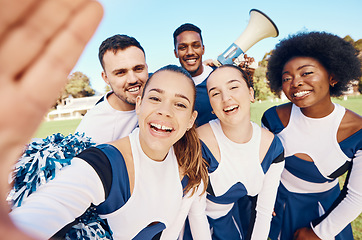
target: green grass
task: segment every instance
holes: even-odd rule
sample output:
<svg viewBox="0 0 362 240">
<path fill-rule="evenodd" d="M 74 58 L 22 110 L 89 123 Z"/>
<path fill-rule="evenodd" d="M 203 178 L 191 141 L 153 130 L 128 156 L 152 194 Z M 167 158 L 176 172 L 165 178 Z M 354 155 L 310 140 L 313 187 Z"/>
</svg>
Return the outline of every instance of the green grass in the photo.
<svg viewBox="0 0 362 240">
<path fill-rule="evenodd" d="M 44 138 L 55 133 L 61 133 L 67 135 L 74 132 L 80 121 L 80 118 L 75 120 L 54 121 L 48 122 L 43 122 L 33 137 Z M 261 117 L 265 110 L 275 105 L 279 105 L 287 101 L 278 101 L 270 101 L 256 102 L 251 105 L 251 120 L 259 124 Z M 348 100 L 346 100 L 335 98 L 334 97 L 333 102 L 337 103 L 361 115 L 362 115 L 362 95 L 358 96 L 354 96 L 348 97 Z M 359 217 L 352 222 L 353 233 L 356 240 L 362 240 L 362 213 Z M 343 185 L 344 178 L 341 177 L 340 180 Z"/>
<path fill-rule="evenodd" d="M 40 126 L 36 132 L 34 136 L 36 138 L 44 138 L 55 133 L 61 133 L 66 136 L 67 135 L 71 133 L 74 133 L 77 127 L 81 120 L 82 119 L 72 119 L 72 120 L 52 121 L 46 121 L 42 122 Z"/>
</svg>

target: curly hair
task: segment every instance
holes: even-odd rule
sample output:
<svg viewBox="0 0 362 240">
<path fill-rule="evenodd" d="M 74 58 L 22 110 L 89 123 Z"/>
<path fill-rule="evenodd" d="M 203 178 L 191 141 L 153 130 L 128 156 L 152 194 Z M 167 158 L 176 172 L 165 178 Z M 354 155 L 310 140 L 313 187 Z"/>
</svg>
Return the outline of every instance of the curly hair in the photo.
<svg viewBox="0 0 362 240">
<path fill-rule="evenodd" d="M 289 36 L 278 43 L 272 53 L 267 65 L 267 78 L 269 82 L 270 89 L 275 93 L 279 93 L 282 89 L 282 71 L 286 63 L 291 59 L 295 57 L 310 57 L 315 59 L 323 65 L 329 74 L 333 74 L 338 82 L 332 87 L 330 87 L 330 95 L 334 97 L 341 96 L 343 92 L 347 90 L 349 82 L 354 79 L 358 79 L 361 75 L 361 63 L 357 56 L 357 50 L 348 42 L 337 36 L 330 33 L 322 32 L 302 32 Z"/>
</svg>

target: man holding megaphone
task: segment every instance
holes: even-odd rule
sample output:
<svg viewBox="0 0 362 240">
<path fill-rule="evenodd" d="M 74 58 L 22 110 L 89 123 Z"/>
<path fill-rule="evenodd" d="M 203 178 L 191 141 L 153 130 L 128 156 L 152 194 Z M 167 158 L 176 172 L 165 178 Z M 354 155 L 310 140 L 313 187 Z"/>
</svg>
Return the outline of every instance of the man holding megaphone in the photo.
<svg viewBox="0 0 362 240">
<path fill-rule="evenodd" d="M 221 65 L 218 61 L 208 60 L 203 61 L 202 57 L 205 51 L 205 46 L 204 46 L 200 28 L 190 23 L 185 23 L 178 27 L 173 33 L 174 45 L 174 51 L 175 57 L 179 59 L 181 66 L 187 70 L 191 75 L 195 83 L 197 91 L 196 103 L 195 108 L 198 112 L 198 116 L 196 122 L 198 126 L 200 126 L 217 117 L 213 114 L 206 89 L 206 80 L 209 75 L 216 67 Z M 249 68 L 249 72 L 251 76 L 258 65 L 254 62 L 254 58 L 248 57 L 244 54 L 244 58 L 237 63 L 242 68 Z"/>
</svg>

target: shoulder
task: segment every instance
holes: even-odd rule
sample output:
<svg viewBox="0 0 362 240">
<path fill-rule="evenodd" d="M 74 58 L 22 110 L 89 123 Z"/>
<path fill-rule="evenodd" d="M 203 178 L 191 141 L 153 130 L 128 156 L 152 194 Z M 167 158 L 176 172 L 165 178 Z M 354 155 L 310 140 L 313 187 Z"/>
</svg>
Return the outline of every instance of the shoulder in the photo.
<svg viewBox="0 0 362 240">
<path fill-rule="evenodd" d="M 120 152 L 122 154 L 123 158 L 127 159 L 132 158 L 132 153 L 130 140 L 128 136 L 109 143 L 111 145 L 117 148 Z"/>
<path fill-rule="evenodd" d="M 265 127 L 274 133 L 278 133 L 284 129 L 288 124 L 290 116 L 292 104 L 291 103 L 287 103 L 282 105 L 276 106 L 274 106 L 265 111 L 263 115 L 261 120 L 263 127 Z"/>
<path fill-rule="evenodd" d="M 285 126 L 287 126 L 289 122 L 292 107 L 292 103 L 285 103 L 287 104 L 283 104 L 276 107 L 276 111 L 280 120 L 283 124 Z"/>
<path fill-rule="evenodd" d="M 219 155 L 220 156 L 218 144 L 215 136 L 209 123 L 207 123 L 197 128 L 196 130 L 199 136 L 199 137 L 203 143 L 208 149 L 211 153 L 216 159 L 220 159 Z"/>
<path fill-rule="evenodd" d="M 339 127 L 337 135 L 338 141 L 339 142 L 349 137 L 362 129 L 362 116 L 348 109 L 347 108 L 344 116 Z"/>
<path fill-rule="evenodd" d="M 217 142 L 215 136 L 211 127 L 209 123 L 207 123 L 197 128 L 196 131 L 199 137 L 211 151 L 213 150 L 216 144 L 217 147 Z"/>
<path fill-rule="evenodd" d="M 271 132 L 266 129 L 262 128 L 261 127 L 261 132 L 260 149 L 260 159 L 263 160 L 268 151 L 274 139 L 275 135 Z"/>
</svg>

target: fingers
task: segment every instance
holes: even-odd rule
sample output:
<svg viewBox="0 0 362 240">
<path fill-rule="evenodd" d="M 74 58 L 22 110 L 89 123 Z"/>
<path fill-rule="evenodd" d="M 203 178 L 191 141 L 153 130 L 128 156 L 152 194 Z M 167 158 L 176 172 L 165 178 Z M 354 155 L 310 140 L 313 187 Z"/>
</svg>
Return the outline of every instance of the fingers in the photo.
<svg viewBox="0 0 362 240">
<path fill-rule="evenodd" d="M 38 54 L 47 44 L 50 38 L 53 36 L 66 24 L 73 13 L 87 1 L 85 0 L 45 0 L 36 5 L 32 5 L 31 12 L 26 12 L 30 15 L 25 20 L 20 22 L 10 31 L 6 32 L 0 47 L 0 71 L 3 76 L 8 77 L 18 76 L 32 61 L 34 61 Z"/>
<path fill-rule="evenodd" d="M 0 120 L 0 154 L 3 160 L 16 159 L 14 155 L 19 154 L 21 148 L 30 138 L 40 123 L 44 115 L 58 96 L 62 87 L 66 82 L 70 69 L 74 66 L 84 47 L 94 32 L 103 14 L 101 4 L 91 1 L 86 1 L 79 10 L 72 13 L 73 17 L 54 35 L 47 37 L 46 47 L 41 51 L 39 51 L 32 61 L 32 63 L 26 70 L 21 71 L 21 77 L 16 81 L 9 77 L 1 76 L 0 87 L 0 94 L 2 101 L 0 101 L 0 108 L 4 115 Z M 9 156 L 2 156 L 7 152 Z M 16 66 L 16 57 L 13 63 Z M 51 2 L 61 0 L 48 0 Z M 26 38 L 21 40 L 26 43 Z"/>
<path fill-rule="evenodd" d="M 4 33 L 8 28 L 21 21 L 27 16 L 27 12 L 31 11 L 37 5 L 41 3 L 41 0 L 20 0 L 14 1 L 4 0 L 0 0 L 0 23 L 1 21 L 0 28 L 0 43 Z"/>
</svg>

